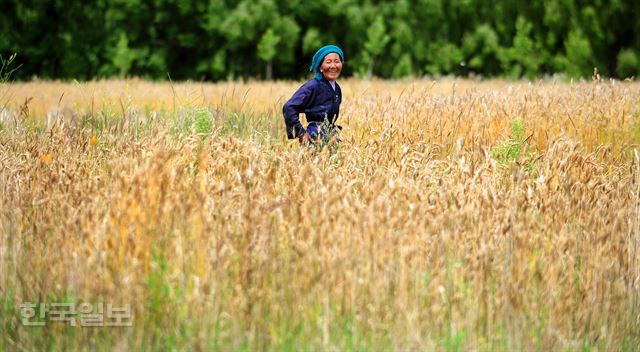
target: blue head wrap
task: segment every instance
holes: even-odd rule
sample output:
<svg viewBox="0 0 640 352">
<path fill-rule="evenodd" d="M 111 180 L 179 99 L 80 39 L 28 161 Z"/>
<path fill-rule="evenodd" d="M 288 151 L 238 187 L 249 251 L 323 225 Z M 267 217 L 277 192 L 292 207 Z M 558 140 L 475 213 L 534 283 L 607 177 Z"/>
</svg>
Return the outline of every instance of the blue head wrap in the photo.
<svg viewBox="0 0 640 352">
<path fill-rule="evenodd" d="M 323 74 L 319 70 L 320 67 L 325 56 L 331 53 L 337 53 L 342 61 L 344 61 L 344 55 L 342 51 L 338 46 L 332 45 L 326 45 L 321 48 L 314 54 L 311 65 L 309 69 L 310 72 L 316 72 L 314 78 L 318 80 L 322 80 Z"/>
</svg>

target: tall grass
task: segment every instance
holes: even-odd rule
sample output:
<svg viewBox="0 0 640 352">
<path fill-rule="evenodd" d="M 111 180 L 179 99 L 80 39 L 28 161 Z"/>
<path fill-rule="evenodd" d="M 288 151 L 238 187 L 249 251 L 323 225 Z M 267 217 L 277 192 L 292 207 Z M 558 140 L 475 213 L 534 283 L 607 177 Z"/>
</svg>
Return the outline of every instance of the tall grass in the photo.
<svg viewBox="0 0 640 352">
<path fill-rule="evenodd" d="M 640 86 L 634 83 L 596 82 L 567 84 L 448 81 L 383 82 L 375 81 L 342 81 L 345 97 L 342 109 L 343 145 L 337 152 L 311 151 L 286 141 L 280 108 L 297 83 L 155 84 L 139 81 L 88 82 L 80 86 L 50 82 L 11 84 L 15 106 L 32 96 L 25 127 L 0 131 L 0 334 L 4 349 L 229 350 L 591 350 L 636 350 L 640 340 L 640 311 L 638 307 L 640 220 L 640 163 L 636 128 L 640 122 Z M 44 327 L 23 327 L 18 306 L 24 302 L 99 302 L 133 306 L 133 327 L 82 328 L 49 321 Z M 68 107 L 79 121 L 75 129 L 59 122 L 45 128 L 46 113 L 53 107 Z M 519 153 L 495 153 L 516 144 Z"/>
</svg>

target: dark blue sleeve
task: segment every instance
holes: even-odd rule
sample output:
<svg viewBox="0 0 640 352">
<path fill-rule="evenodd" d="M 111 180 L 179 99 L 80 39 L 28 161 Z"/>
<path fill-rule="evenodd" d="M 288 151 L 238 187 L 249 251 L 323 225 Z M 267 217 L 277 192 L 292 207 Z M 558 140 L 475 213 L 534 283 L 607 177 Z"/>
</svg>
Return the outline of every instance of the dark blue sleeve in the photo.
<svg viewBox="0 0 640 352">
<path fill-rule="evenodd" d="M 287 135 L 288 139 L 292 139 L 304 134 L 306 132 L 299 119 L 299 114 L 303 112 L 309 103 L 313 91 L 311 81 L 309 81 L 301 86 L 283 106 L 283 113 L 286 126 Z"/>
</svg>

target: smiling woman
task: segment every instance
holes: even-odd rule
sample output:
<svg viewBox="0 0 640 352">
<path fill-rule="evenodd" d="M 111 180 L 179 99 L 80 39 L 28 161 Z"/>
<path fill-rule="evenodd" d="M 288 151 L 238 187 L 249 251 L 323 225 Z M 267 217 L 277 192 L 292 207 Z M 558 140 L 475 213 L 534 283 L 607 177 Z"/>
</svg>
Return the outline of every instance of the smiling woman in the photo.
<svg viewBox="0 0 640 352">
<path fill-rule="evenodd" d="M 314 78 L 303 84 L 284 105 L 283 110 L 288 139 L 299 138 L 301 144 L 315 143 L 321 140 L 326 141 L 338 132 L 341 127 L 334 125 L 339 115 L 339 109 L 342 99 L 341 88 L 335 81 L 340 75 L 344 60 L 344 55 L 341 49 L 334 45 L 328 45 L 319 49 L 314 56 L 309 71 L 315 73 Z M 305 130 L 299 118 L 299 113 L 305 113 L 308 124 Z"/>
</svg>

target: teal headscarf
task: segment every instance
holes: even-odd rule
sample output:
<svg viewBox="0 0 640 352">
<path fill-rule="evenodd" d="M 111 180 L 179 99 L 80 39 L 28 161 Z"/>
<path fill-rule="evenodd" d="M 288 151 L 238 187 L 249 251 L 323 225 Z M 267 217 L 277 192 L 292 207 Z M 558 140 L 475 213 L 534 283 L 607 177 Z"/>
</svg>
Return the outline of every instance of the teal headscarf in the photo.
<svg viewBox="0 0 640 352">
<path fill-rule="evenodd" d="M 320 81 L 323 77 L 323 73 L 319 72 L 319 68 L 325 56 L 331 53 L 337 53 L 342 61 L 344 61 L 344 55 L 342 51 L 338 46 L 332 45 L 326 45 L 321 48 L 314 54 L 311 65 L 309 69 L 310 72 L 316 72 L 314 78 Z"/>
</svg>

